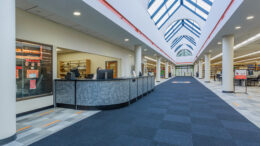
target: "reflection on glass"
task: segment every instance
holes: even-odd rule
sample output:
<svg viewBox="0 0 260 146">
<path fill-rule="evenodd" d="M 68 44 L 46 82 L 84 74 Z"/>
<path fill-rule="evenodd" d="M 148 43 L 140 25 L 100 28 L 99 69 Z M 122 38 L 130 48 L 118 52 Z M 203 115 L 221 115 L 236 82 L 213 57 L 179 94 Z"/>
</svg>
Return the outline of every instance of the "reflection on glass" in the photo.
<svg viewBox="0 0 260 146">
<path fill-rule="evenodd" d="M 52 92 L 52 47 L 50 46 L 32 43 L 25 42 L 21 41 L 17 41 L 16 44 L 16 84 L 17 88 L 16 93 L 16 97 L 20 99 L 26 97 L 40 96 L 42 95 L 51 94 Z"/>
</svg>

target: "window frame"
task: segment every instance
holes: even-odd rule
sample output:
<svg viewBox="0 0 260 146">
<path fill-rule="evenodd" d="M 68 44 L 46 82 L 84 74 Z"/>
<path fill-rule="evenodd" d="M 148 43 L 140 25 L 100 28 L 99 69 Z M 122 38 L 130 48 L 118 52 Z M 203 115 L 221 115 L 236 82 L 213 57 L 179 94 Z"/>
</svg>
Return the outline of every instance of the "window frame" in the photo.
<svg viewBox="0 0 260 146">
<path fill-rule="evenodd" d="M 32 99 L 45 97 L 48 96 L 54 95 L 53 92 L 54 87 L 55 85 L 53 81 L 53 72 L 54 74 L 53 67 L 53 45 L 41 43 L 32 41 L 30 41 L 22 39 L 16 38 L 16 41 L 27 43 L 30 43 L 38 45 L 42 45 L 46 46 L 51 47 L 51 52 L 52 50 L 51 57 L 52 62 L 51 60 L 52 75 L 51 77 L 52 81 L 52 91 L 50 93 L 46 93 L 37 95 L 22 97 L 23 98 L 17 98 L 16 96 L 16 102 L 21 101 L 28 100 Z"/>
</svg>

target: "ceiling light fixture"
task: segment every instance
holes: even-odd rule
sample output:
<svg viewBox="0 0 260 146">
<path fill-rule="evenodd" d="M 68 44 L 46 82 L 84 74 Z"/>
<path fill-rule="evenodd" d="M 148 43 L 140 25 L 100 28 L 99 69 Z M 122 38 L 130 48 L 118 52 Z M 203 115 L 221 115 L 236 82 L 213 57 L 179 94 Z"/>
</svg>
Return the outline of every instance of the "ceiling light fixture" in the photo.
<svg viewBox="0 0 260 146">
<path fill-rule="evenodd" d="M 237 30 L 241 29 L 241 26 L 236 26 L 235 29 Z"/>
<path fill-rule="evenodd" d="M 127 38 L 125 38 L 124 41 L 127 42 L 130 40 Z"/>
<path fill-rule="evenodd" d="M 158 61 L 154 59 L 146 56 L 144 58 L 151 61 L 156 62 Z"/>
<path fill-rule="evenodd" d="M 234 50 L 236 50 L 249 44 L 259 39 L 260 39 L 260 33 L 258 33 L 258 34 L 240 43 L 235 46 L 234 45 Z M 221 53 L 211 58 L 211 60 L 213 60 L 222 56 L 224 54 Z"/>
<path fill-rule="evenodd" d="M 253 63 L 257 63 L 257 61 L 247 61 L 249 62 L 244 62 L 238 63 L 234 62 L 237 64 L 246 64 Z"/>
<path fill-rule="evenodd" d="M 219 42 L 216 44 L 220 45 L 223 43 Z"/>
<path fill-rule="evenodd" d="M 254 19 L 254 16 L 249 16 L 245 19 L 250 20 Z"/>
<path fill-rule="evenodd" d="M 80 16 L 82 14 L 78 11 L 74 11 L 73 14 L 75 16 Z"/>
<path fill-rule="evenodd" d="M 245 60 L 235 61 L 235 63 L 238 63 L 248 61 L 256 60 L 256 62 L 259 58 L 260 60 L 260 57 L 256 57 L 256 58 L 247 59 Z"/>
<path fill-rule="evenodd" d="M 234 58 L 234 59 L 238 59 L 250 56 L 258 54 L 260 54 L 260 51 L 255 51 L 257 52 L 254 52 L 244 55 Z"/>
<path fill-rule="evenodd" d="M 144 50 L 145 51 L 147 51 L 146 47 Z"/>
</svg>

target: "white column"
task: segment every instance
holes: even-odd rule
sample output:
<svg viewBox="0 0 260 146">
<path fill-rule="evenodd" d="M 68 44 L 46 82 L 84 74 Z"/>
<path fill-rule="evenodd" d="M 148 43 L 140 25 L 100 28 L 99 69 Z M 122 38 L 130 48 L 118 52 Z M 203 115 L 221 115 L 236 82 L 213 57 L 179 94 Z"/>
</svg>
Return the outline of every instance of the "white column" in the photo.
<svg viewBox="0 0 260 146">
<path fill-rule="evenodd" d="M 168 74 L 169 76 L 169 66 L 167 65 L 169 65 L 167 61 L 165 64 L 165 78 L 168 79 L 169 78 Z"/>
<path fill-rule="evenodd" d="M 222 49 L 222 54 L 223 52 L 222 61 L 222 91 L 226 93 L 230 93 L 234 92 L 233 74 L 233 65 L 234 49 L 233 51 L 234 45 L 234 37 L 233 35 L 223 36 Z"/>
<path fill-rule="evenodd" d="M 135 71 L 137 76 L 139 76 L 139 73 L 143 71 L 141 71 L 142 67 L 142 51 L 141 46 L 137 45 L 136 47 L 135 45 Z"/>
<path fill-rule="evenodd" d="M 195 73 L 197 77 L 198 67 L 198 63 L 196 63 L 196 68 L 195 66 L 196 71 L 195 69 L 196 72 Z"/>
<path fill-rule="evenodd" d="M 143 58 L 145 57 L 143 55 L 142 62 L 144 66 L 143 73 L 143 75 L 147 76 L 148 75 L 147 66 L 147 59 Z"/>
<path fill-rule="evenodd" d="M 202 60 L 200 58 L 199 63 L 199 79 L 202 79 L 202 68 L 203 68 L 202 64 Z"/>
<path fill-rule="evenodd" d="M 0 87 L 1 91 L 0 104 L 0 145 L 13 140 L 16 138 L 16 77 L 16 63 L 15 38 L 16 40 L 15 31 L 15 0 L 0 0 L 0 17 L 1 21 L 0 28 L 1 35 L 0 36 L 1 43 L 0 52 L 1 50 L 0 57 L 0 66 L 1 70 L 0 77 Z"/>
<path fill-rule="evenodd" d="M 175 65 L 173 65 L 173 76 L 175 76 L 175 74 L 176 70 Z"/>
<path fill-rule="evenodd" d="M 193 75 L 195 78 L 196 74 L 196 63 L 194 63 L 193 68 Z"/>
<path fill-rule="evenodd" d="M 57 46 L 53 46 L 53 51 L 52 49 L 53 56 L 52 54 L 53 58 L 52 56 L 53 64 L 52 63 L 53 67 L 53 79 L 57 79 L 58 75 L 57 76 L 58 72 L 57 74 L 58 67 L 57 52 L 58 47 Z"/>
<path fill-rule="evenodd" d="M 173 65 L 172 64 L 170 65 L 171 69 L 171 77 L 173 77 L 173 66 L 172 68 Z"/>
<path fill-rule="evenodd" d="M 157 60 L 156 64 L 157 62 L 156 67 L 156 81 L 159 82 L 160 82 L 160 77 L 161 79 L 160 75 L 161 69 L 161 58 L 159 57 L 158 56 Z"/>
<path fill-rule="evenodd" d="M 210 61 L 211 55 L 210 54 L 206 54 L 205 57 L 205 82 L 208 83 L 210 82 L 210 73 L 211 75 L 210 66 Z"/>
</svg>

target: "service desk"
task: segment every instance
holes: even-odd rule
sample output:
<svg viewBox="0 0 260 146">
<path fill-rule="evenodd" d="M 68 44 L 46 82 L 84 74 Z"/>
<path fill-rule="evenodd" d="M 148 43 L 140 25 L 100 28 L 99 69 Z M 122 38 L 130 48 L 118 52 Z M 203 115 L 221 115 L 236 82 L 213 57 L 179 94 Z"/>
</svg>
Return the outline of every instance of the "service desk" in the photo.
<svg viewBox="0 0 260 146">
<path fill-rule="evenodd" d="M 65 107 L 81 109 L 110 109 L 117 108 L 128 105 L 134 102 L 138 99 L 142 97 L 153 90 L 155 86 L 154 81 L 154 76 L 143 76 L 145 77 L 131 78 L 122 78 L 110 80 L 63 80 L 59 79 L 55 80 L 54 95 L 54 104 L 59 107 Z"/>
</svg>

